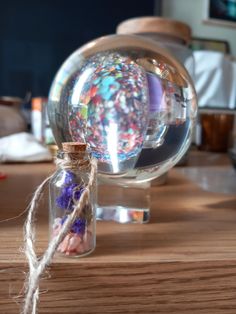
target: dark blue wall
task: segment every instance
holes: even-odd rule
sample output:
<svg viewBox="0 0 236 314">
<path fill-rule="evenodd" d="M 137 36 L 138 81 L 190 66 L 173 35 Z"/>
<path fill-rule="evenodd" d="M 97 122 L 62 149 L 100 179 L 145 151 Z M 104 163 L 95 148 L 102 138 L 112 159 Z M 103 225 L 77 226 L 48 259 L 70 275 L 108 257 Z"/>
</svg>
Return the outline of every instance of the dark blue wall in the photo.
<svg viewBox="0 0 236 314">
<path fill-rule="evenodd" d="M 31 91 L 33 96 L 47 96 L 50 85 L 57 70 L 63 61 L 77 48 L 86 42 L 94 38 L 107 34 L 114 33 L 118 23 L 127 18 L 138 16 L 153 15 L 154 11 L 154 0 L 139 1 L 131 0 L 86 0 L 82 1 L 68 0 L 9 0 L 0 3 L 0 10 L 1 14 L 0 25 L 0 95 L 7 95 L 24 97 L 27 91 Z"/>
</svg>

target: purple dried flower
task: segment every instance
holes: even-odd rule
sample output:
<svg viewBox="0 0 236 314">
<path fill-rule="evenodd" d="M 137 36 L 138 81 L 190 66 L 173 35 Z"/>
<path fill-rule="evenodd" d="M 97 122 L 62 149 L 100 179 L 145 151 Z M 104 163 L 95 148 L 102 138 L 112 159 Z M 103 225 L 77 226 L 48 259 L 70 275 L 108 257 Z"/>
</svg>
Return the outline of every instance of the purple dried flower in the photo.
<svg viewBox="0 0 236 314">
<path fill-rule="evenodd" d="M 69 209 L 71 206 L 71 199 L 67 197 L 68 196 L 62 194 L 61 196 L 60 194 L 60 196 L 56 198 L 56 204 L 59 208 L 64 209 Z"/>
<path fill-rule="evenodd" d="M 84 190 L 84 189 L 82 186 L 80 189 L 75 191 L 74 194 L 74 198 L 76 201 L 80 199 L 81 195 Z"/>
<path fill-rule="evenodd" d="M 67 186 L 62 189 L 62 193 L 68 197 L 69 198 L 73 198 L 73 194 L 77 189 L 79 186 L 79 184 L 75 183 L 73 183 Z"/>
<path fill-rule="evenodd" d="M 74 222 L 71 228 L 71 232 L 79 234 L 84 234 L 85 232 L 86 224 L 86 220 L 82 218 L 77 218 Z"/>
<path fill-rule="evenodd" d="M 74 180 L 76 176 L 72 171 L 68 170 L 66 170 L 64 174 L 65 178 L 64 176 L 64 181 L 65 185 L 71 184 Z"/>
<path fill-rule="evenodd" d="M 77 218 L 74 222 L 71 227 L 70 232 L 79 234 L 83 234 L 85 233 L 86 225 L 86 219 L 81 218 Z M 66 215 L 67 216 L 62 217 L 61 221 L 61 225 L 63 225 L 66 220 L 68 216 Z"/>
<path fill-rule="evenodd" d="M 72 211 L 74 208 L 74 200 L 78 201 L 80 197 L 83 190 L 83 187 L 79 188 L 79 184 L 77 183 L 73 183 L 69 185 L 64 187 L 61 191 L 61 195 L 56 198 L 56 204 L 59 208 L 64 209 L 66 209 Z"/>
</svg>

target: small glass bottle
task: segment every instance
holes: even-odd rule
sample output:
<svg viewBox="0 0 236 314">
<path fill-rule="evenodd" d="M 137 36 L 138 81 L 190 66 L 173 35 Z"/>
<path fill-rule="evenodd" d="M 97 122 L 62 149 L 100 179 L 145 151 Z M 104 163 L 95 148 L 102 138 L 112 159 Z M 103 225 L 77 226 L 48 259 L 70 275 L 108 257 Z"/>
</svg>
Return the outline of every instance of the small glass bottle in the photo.
<svg viewBox="0 0 236 314">
<path fill-rule="evenodd" d="M 49 183 L 50 209 L 50 216 L 49 220 L 50 232 L 50 238 L 52 238 L 58 234 L 67 218 L 75 209 L 85 188 L 89 182 L 91 174 L 91 156 L 86 150 L 86 144 L 74 143 L 62 143 L 63 150 L 58 157 L 58 168 Z M 78 257 L 86 255 L 90 253 L 95 249 L 96 241 L 96 215 L 95 211 L 96 197 L 96 178 L 93 178 L 93 182 L 91 191 L 84 205 L 80 211 L 78 211 L 78 215 L 74 221 L 68 233 L 58 247 L 57 251 L 64 255 Z"/>
</svg>

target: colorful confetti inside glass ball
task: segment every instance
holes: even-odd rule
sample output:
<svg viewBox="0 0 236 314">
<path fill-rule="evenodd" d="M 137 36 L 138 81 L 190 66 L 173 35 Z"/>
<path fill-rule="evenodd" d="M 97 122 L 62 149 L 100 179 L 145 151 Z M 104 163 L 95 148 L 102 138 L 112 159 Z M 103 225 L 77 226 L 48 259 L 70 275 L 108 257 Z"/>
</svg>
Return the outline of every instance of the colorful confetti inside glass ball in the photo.
<svg viewBox="0 0 236 314">
<path fill-rule="evenodd" d="M 128 56 L 118 52 L 100 52 L 88 59 L 84 66 L 80 69 L 73 82 L 73 88 L 70 99 L 69 122 L 70 133 L 73 141 L 86 141 L 89 145 L 95 156 L 104 162 L 112 163 L 114 170 L 119 170 L 119 163 L 128 160 L 136 159 L 141 150 L 145 135 L 147 130 L 148 112 L 148 99 L 147 79 L 145 71 Z M 85 129 L 81 132 L 81 125 Z"/>
<path fill-rule="evenodd" d="M 187 72 L 176 60 L 154 42 L 137 36 L 127 35 L 113 35 L 100 38 L 85 45 L 73 53 L 65 62 L 59 70 L 55 78 L 50 91 L 48 109 L 50 121 L 57 144 L 60 148 L 62 142 L 69 141 L 83 142 L 87 143 L 92 153 L 99 161 L 98 170 L 102 173 L 111 175 L 115 174 L 139 176 L 142 171 L 155 176 L 164 169 L 170 168 L 185 151 L 189 145 L 197 109 L 195 92 Z"/>
</svg>

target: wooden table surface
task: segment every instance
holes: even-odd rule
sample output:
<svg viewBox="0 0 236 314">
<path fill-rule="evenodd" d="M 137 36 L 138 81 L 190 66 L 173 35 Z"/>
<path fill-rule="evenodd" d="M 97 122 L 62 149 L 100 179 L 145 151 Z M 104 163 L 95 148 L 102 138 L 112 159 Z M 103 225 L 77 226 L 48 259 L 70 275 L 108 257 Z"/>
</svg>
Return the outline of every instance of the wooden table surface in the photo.
<svg viewBox="0 0 236 314">
<path fill-rule="evenodd" d="M 41 291 L 39 307 L 39 313 L 145 313 L 194 313 L 198 314 L 209 313 L 236 314 L 236 195 L 207 191 L 191 181 L 181 172 L 181 168 L 174 168 L 169 173 L 167 185 L 151 187 L 151 220 L 149 224 L 119 224 L 111 222 L 97 222 L 97 247 L 94 253 L 86 258 L 74 259 L 55 257 L 52 265 L 41 281 Z M 18 296 L 21 291 L 27 266 L 22 251 L 22 227 L 26 214 L 14 220 L 0 223 L 0 313 L 19 313 L 20 309 Z M 37 164 L 22 164 L 0 165 L 0 171 L 7 173 L 7 179 L 0 181 L 0 220 L 16 216 L 24 210 L 35 188 L 54 168 L 53 164 L 39 163 Z M 188 168 L 195 167 L 225 171 L 232 168 L 225 155 L 195 152 L 191 154 Z M 38 211 L 37 230 L 37 240 L 38 254 L 42 253 L 47 244 L 48 232 L 48 221 L 47 197 L 42 202 Z"/>
</svg>

